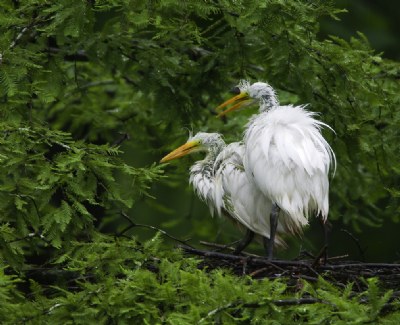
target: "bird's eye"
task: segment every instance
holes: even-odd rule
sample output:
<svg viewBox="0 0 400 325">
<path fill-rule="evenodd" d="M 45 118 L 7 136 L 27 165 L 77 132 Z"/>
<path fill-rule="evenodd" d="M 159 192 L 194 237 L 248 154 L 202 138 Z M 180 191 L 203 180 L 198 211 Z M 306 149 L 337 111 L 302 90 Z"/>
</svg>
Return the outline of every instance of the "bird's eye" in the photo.
<svg viewBox="0 0 400 325">
<path fill-rule="evenodd" d="M 241 93 L 239 92 L 241 92 L 239 87 L 235 86 L 237 87 L 233 87 L 230 91 L 230 93 L 237 95 Z"/>
</svg>

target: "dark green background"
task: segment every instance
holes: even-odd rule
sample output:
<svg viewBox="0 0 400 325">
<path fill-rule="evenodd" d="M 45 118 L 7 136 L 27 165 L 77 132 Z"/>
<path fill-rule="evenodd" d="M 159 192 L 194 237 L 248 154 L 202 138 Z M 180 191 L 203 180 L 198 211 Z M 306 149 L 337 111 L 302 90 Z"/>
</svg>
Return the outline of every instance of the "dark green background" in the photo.
<svg viewBox="0 0 400 325">
<path fill-rule="evenodd" d="M 182 239 L 192 238 L 189 242 L 196 245 L 199 240 L 223 243 L 234 241 L 243 236 L 227 221 L 211 217 L 207 208 L 204 203 L 200 202 L 188 185 L 188 169 L 192 162 L 203 157 L 200 153 L 195 156 L 175 161 L 166 170 L 166 186 L 162 183 L 155 184 L 151 190 L 156 199 L 144 199 L 133 207 L 131 214 L 134 218 L 142 223 L 157 226 Z M 372 48 L 379 52 L 383 52 L 383 57 L 395 60 L 400 60 L 400 5 L 392 1 L 348 1 L 342 0 L 336 2 L 338 8 L 344 8 L 349 11 L 339 15 L 340 21 L 326 18 L 320 22 L 321 29 L 319 34 L 322 40 L 330 35 L 335 35 L 348 40 L 358 32 L 364 33 L 370 42 Z M 375 228 L 358 223 L 356 229 L 349 223 L 344 224 L 337 216 L 334 220 L 330 219 L 332 225 L 329 252 L 333 256 L 340 256 L 348 254 L 349 258 L 359 260 L 364 258 L 369 261 L 400 261 L 400 248 L 396 239 L 400 231 L 400 224 L 391 219 L 387 219 L 377 222 Z M 311 225 L 305 232 L 301 239 L 289 239 L 290 249 L 278 253 L 279 257 L 294 258 L 303 249 L 315 254 L 319 251 L 323 242 L 321 228 L 316 219 L 312 217 Z M 156 162 L 166 153 L 167 149 L 154 147 L 149 151 L 135 145 L 132 140 L 122 146 L 127 158 L 134 166 L 144 166 L 152 162 Z M 182 126 L 181 134 L 175 135 L 183 143 L 191 126 L 187 124 Z M 141 238 L 150 238 L 154 234 L 148 230 L 139 231 L 135 228 L 134 233 L 140 234 Z M 264 254 L 261 245 L 253 243 L 250 250 L 257 253 Z M 340 186 L 340 179 L 334 178 L 331 186 Z M 218 124 L 214 124 L 215 130 L 210 127 L 209 131 L 218 131 Z M 229 94 L 215 94 L 227 98 Z M 335 201 L 331 200 L 330 206 L 335 206 Z M 339 165 L 341 161 L 340 154 L 337 158 Z M 227 90 L 233 85 L 227 84 Z M 361 254 L 358 244 L 363 251 Z M 194 128 L 194 132 L 200 131 Z"/>
</svg>

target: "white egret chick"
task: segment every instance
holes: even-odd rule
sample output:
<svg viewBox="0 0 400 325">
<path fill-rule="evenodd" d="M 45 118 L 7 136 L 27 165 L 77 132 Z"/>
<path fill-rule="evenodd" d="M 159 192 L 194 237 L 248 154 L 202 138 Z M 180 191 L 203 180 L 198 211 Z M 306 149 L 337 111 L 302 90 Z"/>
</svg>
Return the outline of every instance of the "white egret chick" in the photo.
<svg viewBox="0 0 400 325">
<path fill-rule="evenodd" d="M 233 143 L 226 146 L 220 134 L 199 132 L 195 136 L 191 136 L 187 142 L 164 157 L 161 162 L 166 162 L 194 152 L 205 151 L 206 155 L 205 159 L 196 162 L 190 169 L 190 181 L 200 199 L 206 202 L 212 214 L 215 210 L 218 215 L 227 217 L 235 222 L 241 230 L 246 230 L 246 235 L 236 248 L 236 253 L 242 250 L 252 241 L 254 234 L 268 240 L 271 233 L 269 219 L 264 216 L 270 213 L 272 208 L 272 203 L 255 185 L 248 177 L 244 170 L 242 158 L 244 153 L 244 146 L 240 143 Z M 285 246 L 284 241 L 280 238 L 279 233 L 297 233 L 301 231 L 301 227 L 284 213 L 282 217 L 278 227 L 278 234 L 274 239 L 274 243 L 278 246 Z"/>
<path fill-rule="evenodd" d="M 279 211 L 283 210 L 291 218 L 293 223 L 307 226 L 310 213 L 319 215 L 325 224 L 329 209 L 329 181 L 328 174 L 331 166 L 336 164 L 336 159 L 333 151 L 321 133 L 321 127 L 332 129 L 328 125 L 314 118 L 316 113 L 307 111 L 304 106 L 280 105 L 273 88 L 269 84 L 262 82 L 251 84 L 243 80 L 238 87 L 239 94 L 220 105 L 217 110 L 233 104 L 232 106 L 218 115 L 222 116 L 229 112 L 254 103 L 259 103 L 259 114 L 254 115 L 247 124 L 244 136 L 244 168 L 249 178 L 253 180 L 258 189 L 274 203 L 270 217 L 271 230 L 270 237 L 272 242 L 274 237 Z M 268 258 L 273 258 L 273 245 L 269 245 Z"/>
</svg>

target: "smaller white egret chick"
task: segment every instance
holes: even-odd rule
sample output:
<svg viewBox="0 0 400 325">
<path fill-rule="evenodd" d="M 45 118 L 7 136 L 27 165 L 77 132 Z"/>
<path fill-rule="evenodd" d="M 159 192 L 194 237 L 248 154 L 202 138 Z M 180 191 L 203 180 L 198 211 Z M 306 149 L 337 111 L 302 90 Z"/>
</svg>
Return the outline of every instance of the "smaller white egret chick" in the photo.
<svg viewBox="0 0 400 325">
<path fill-rule="evenodd" d="M 197 161 L 190 169 L 190 181 L 200 199 L 206 202 L 212 214 L 215 210 L 219 216 L 224 216 L 235 222 L 241 230 L 246 230 L 246 235 L 236 248 L 237 253 L 244 249 L 251 241 L 255 234 L 269 242 L 270 230 L 269 218 L 265 218 L 271 213 L 272 201 L 263 194 L 248 177 L 244 170 L 242 158 L 244 154 L 244 145 L 237 142 L 226 145 L 220 134 L 199 132 L 194 136 L 190 136 L 187 142 L 164 157 L 160 163 L 169 161 L 192 153 L 201 151 L 206 152 L 206 157 L 202 160 Z M 284 233 L 300 233 L 302 229 L 283 212 L 278 227 L 278 233 L 274 240 L 275 245 L 284 247 L 285 243 L 278 234 Z"/>
</svg>

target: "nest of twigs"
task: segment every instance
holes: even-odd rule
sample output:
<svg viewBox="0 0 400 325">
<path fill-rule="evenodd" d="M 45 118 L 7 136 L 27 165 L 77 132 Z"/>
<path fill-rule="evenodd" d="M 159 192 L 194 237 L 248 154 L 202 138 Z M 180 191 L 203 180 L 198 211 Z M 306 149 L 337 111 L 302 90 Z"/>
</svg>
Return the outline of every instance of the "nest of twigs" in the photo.
<svg viewBox="0 0 400 325">
<path fill-rule="evenodd" d="M 379 279 L 381 284 L 384 288 L 398 290 L 400 287 L 400 264 L 382 263 L 366 263 L 347 260 L 343 257 L 324 258 L 324 250 L 316 257 L 309 256 L 294 260 L 269 260 L 265 257 L 244 253 L 240 255 L 236 255 L 228 253 L 223 253 L 213 250 L 200 250 L 185 245 L 179 246 L 185 254 L 194 255 L 204 260 L 199 265 L 200 268 L 210 270 L 218 268 L 225 268 L 230 270 L 235 274 L 239 276 L 247 275 L 257 279 L 264 278 L 276 279 L 277 278 L 285 278 L 294 283 L 301 279 L 311 282 L 316 282 L 321 277 L 333 284 L 342 287 L 350 283 L 354 284 L 353 290 L 362 291 L 367 287 L 365 279 L 375 277 Z"/>
</svg>

